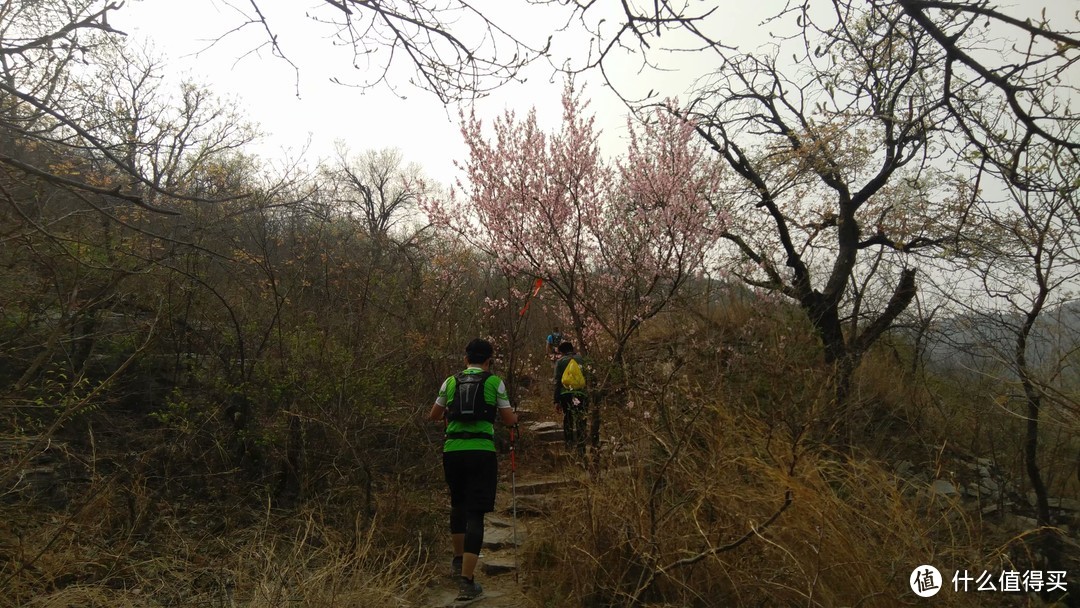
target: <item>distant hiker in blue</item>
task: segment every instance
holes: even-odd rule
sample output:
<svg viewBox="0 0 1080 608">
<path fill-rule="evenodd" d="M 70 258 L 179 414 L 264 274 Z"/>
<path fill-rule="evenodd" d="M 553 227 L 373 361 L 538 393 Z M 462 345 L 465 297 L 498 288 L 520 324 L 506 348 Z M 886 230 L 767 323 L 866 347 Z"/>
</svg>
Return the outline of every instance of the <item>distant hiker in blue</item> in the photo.
<svg viewBox="0 0 1080 608">
<path fill-rule="evenodd" d="M 443 468 L 451 499 L 450 528 L 453 546 L 452 572 L 459 577 L 459 600 L 471 600 L 482 595 L 482 587 L 475 581 L 474 574 L 483 541 L 485 514 L 494 510 L 497 480 L 497 466 L 494 430 L 496 415 L 504 425 L 511 426 L 517 424 L 517 415 L 512 409 L 503 380 L 490 372 L 493 348 L 490 342 L 478 338 L 469 342 L 465 349 L 465 361 L 467 368 L 444 381 L 428 416 L 431 421 L 447 421 L 445 441 L 443 451 Z"/>
<path fill-rule="evenodd" d="M 556 363 L 554 374 L 554 402 L 556 411 L 563 414 L 564 441 L 568 450 L 576 450 L 579 456 L 584 456 L 586 443 L 586 416 L 588 403 L 584 373 L 584 365 L 581 358 L 577 355 L 572 342 L 564 341 L 557 347 L 561 357 Z"/>
<path fill-rule="evenodd" d="M 555 358 L 558 354 L 558 347 L 563 341 L 563 337 L 558 327 L 554 327 L 552 333 L 547 336 L 546 341 L 549 355 Z"/>
</svg>

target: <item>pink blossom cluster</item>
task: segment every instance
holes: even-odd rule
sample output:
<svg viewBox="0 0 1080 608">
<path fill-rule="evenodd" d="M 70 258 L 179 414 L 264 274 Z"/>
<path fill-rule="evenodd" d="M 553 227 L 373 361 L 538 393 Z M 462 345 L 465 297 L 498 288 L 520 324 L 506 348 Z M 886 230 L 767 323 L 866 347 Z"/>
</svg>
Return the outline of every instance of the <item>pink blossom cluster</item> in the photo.
<svg viewBox="0 0 1080 608">
<path fill-rule="evenodd" d="M 631 126 L 627 153 L 609 164 L 601 155 L 593 118 L 587 114 L 588 104 L 568 86 L 563 94 L 563 119 L 560 131 L 548 134 L 539 128 L 534 110 L 520 119 L 512 110 L 492 122 L 489 135 L 483 122 L 473 114 L 463 118 L 462 131 L 470 156 L 460 165 L 465 174 L 447 199 L 425 199 L 420 205 L 435 224 L 451 230 L 473 246 L 491 255 L 508 274 L 539 278 L 566 306 L 570 324 L 583 342 L 592 343 L 594 339 L 624 340 L 642 321 L 657 313 L 684 281 L 697 273 L 727 220 L 716 197 L 720 189 L 720 166 L 697 140 L 693 125 L 673 106 L 657 109 L 641 127 Z"/>
</svg>

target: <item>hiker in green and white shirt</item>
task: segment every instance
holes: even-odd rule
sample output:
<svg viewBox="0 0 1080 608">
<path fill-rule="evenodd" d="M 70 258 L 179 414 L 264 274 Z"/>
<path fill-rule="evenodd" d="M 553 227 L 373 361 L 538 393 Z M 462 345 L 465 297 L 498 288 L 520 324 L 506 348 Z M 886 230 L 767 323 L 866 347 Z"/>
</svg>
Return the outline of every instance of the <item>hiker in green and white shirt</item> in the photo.
<svg viewBox="0 0 1080 608">
<path fill-rule="evenodd" d="M 561 357 L 555 365 L 554 382 L 554 403 L 556 411 L 563 414 L 564 441 L 568 450 L 576 450 L 579 456 L 584 457 L 587 431 L 586 424 L 588 401 L 585 387 L 584 366 L 582 359 L 577 354 L 571 342 L 563 341 L 558 348 Z M 579 384 L 569 380 L 566 372 L 572 361 L 576 364 Z"/>
<path fill-rule="evenodd" d="M 479 553 L 483 542 L 485 514 L 494 510 L 498 472 L 494 436 L 494 423 L 496 415 L 504 425 L 511 426 L 517 424 L 517 415 L 512 409 L 503 380 L 490 372 L 493 348 L 489 341 L 477 338 L 469 342 L 465 350 L 466 369 L 444 380 L 428 416 L 431 421 L 447 421 L 443 458 L 444 475 L 451 495 L 450 527 L 454 553 L 451 570 L 459 577 L 460 592 L 458 600 L 474 599 L 482 594 L 482 589 L 474 578 Z"/>
</svg>

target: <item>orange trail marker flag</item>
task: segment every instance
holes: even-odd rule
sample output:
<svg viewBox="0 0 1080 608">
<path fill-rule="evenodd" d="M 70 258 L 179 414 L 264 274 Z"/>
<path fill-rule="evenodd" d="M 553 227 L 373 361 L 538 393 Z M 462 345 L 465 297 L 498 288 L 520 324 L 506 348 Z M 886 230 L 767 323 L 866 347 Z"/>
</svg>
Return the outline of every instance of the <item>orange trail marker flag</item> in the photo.
<svg viewBox="0 0 1080 608">
<path fill-rule="evenodd" d="M 538 278 L 534 282 L 533 290 L 529 298 L 526 302 L 524 306 L 519 312 L 519 316 L 524 316 L 527 311 L 532 299 L 537 295 L 543 284 L 543 280 Z"/>
</svg>

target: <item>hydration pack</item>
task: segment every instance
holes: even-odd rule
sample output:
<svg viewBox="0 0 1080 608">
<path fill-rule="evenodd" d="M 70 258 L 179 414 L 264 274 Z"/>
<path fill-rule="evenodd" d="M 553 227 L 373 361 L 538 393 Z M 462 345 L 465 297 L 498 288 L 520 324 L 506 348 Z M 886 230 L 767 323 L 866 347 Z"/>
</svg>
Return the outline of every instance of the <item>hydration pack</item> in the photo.
<svg viewBox="0 0 1080 608">
<path fill-rule="evenodd" d="M 494 422 L 495 418 L 496 406 L 487 402 L 485 395 L 485 382 L 493 375 L 489 372 L 484 371 L 477 373 L 468 373 L 460 372 L 454 376 L 456 383 L 455 391 L 453 397 L 448 404 L 448 420 L 453 421 L 469 422 L 482 421 Z"/>
</svg>

